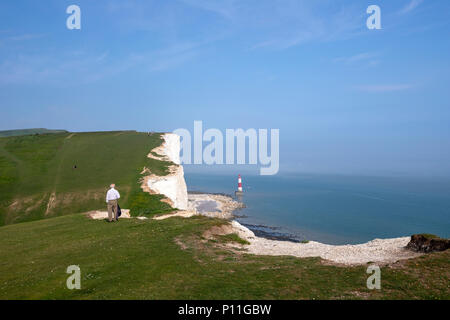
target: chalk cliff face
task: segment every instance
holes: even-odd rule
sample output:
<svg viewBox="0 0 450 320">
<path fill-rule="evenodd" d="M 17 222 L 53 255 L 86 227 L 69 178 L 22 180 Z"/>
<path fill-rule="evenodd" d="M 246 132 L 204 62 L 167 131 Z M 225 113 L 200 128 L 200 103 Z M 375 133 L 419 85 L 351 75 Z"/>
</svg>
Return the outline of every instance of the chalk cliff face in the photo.
<svg viewBox="0 0 450 320">
<path fill-rule="evenodd" d="M 175 164 L 169 167 L 170 173 L 166 176 L 159 176 L 152 174 L 144 178 L 142 186 L 143 190 L 155 194 L 161 194 L 167 197 L 167 202 L 174 208 L 182 210 L 186 210 L 188 206 L 188 197 L 186 184 L 184 178 L 184 172 L 183 168 L 180 164 L 180 138 L 177 134 L 168 133 L 161 136 L 164 140 L 162 145 L 152 150 L 148 157 L 159 160 L 170 161 Z"/>
</svg>

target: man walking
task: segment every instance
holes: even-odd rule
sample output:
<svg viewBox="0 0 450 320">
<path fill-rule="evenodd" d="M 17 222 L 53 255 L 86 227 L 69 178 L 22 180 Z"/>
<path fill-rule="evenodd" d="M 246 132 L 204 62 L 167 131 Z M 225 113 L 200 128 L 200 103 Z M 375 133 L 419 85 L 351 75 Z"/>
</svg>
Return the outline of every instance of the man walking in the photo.
<svg viewBox="0 0 450 320">
<path fill-rule="evenodd" d="M 118 200 L 120 196 L 119 192 L 115 189 L 115 184 L 111 184 L 109 189 L 106 195 L 106 200 L 108 211 L 108 221 L 110 222 L 119 220 L 118 219 Z"/>
</svg>

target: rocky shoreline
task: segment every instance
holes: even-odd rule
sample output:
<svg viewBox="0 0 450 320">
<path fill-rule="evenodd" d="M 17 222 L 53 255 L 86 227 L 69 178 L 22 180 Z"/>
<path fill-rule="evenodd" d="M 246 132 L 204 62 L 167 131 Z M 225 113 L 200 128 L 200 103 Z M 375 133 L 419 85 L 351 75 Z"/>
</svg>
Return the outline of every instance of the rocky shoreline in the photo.
<svg viewBox="0 0 450 320">
<path fill-rule="evenodd" d="M 241 203 L 233 200 L 230 195 L 220 194 L 215 194 L 199 193 L 188 193 L 188 209 L 192 211 L 196 211 L 198 214 L 214 218 L 218 218 L 230 220 L 234 218 L 234 213 L 235 211 L 244 207 L 245 206 Z"/>
<path fill-rule="evenodd" d="M 193 211 L 197 211 L 198 214 L 214 218 L 219 218 L 229 220 L 233 220 L 241 218 L 245 218 L 245 216 L 236 214 L 239 209 L 245 208 L 245 204 L 234 200 L 231 195 L 220 193 L 207 193 L 196 191 L 188 191 L 189 206 L 189 210 Z M 274 231 L 279 228 L 267 226 L 247 224 L 243 223 L 241 224 L 251 230 L 256 236 L 272 240 L 287 241 L 298 243 L 303 240 L 297 238 L 293 235 Z"/>
<path fill-rule="evenodd" d="M 303 241 L 294 235 L 289 234 L 275 231 L 279 229 L 280 228 L 262 225 L 258 225 L 248 224 L 240 222 L 241 225 L 247 228 L 253 232 L 257 237 L 259 237 L 271 240 L 286 241 L 297 243 L 299 243 Z"/>
<path fill-rule="evenodd" d="M 235 218 L 234 211 L 242 207 L 242 204 L 236 201 L 229 196 L 222 195 L 194 193 L 189 195 L 189 206 L 199 214 L 210 217 L 226 219 L 231 221 L 231 228 L 229 232 L 238 234 L 243 239 L 250 243 L 244 247 L 247 253 L 258 255 L 291 256 L 304 258 L 309 257 L 319 257 L 330 262 L 341 265 L 358 265 L 370 263 L 375 263 L 380 265 L 394 263 L 400 260 L 415 258 L 423 254 L 406 249 L 411 237 L 406 237 L 387 239 L 375 239 L 364 244 L 350 245 L 329 245 L 313 241 L 303 242 L 288 235 L 276 232 L 276 228 L 251 225 L 244 225 L 233 219 Z M 211 212 L 197 210 L 200 204 L 200 208 L 204 202 L 216 202 L 215 210 Z"/>
</svg>

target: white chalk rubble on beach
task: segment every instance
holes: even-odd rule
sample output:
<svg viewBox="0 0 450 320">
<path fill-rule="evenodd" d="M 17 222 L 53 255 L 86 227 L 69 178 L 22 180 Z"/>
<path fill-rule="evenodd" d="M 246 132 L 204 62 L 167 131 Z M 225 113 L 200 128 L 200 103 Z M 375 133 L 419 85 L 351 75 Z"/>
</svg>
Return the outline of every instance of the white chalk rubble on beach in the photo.
<svg viewBox="0 0 450 320">
<path fill-rule="evenodd" d="M 340 264 L 351 265 L 366 264 L 370 262 L 384 264 L 393 263 L 399 260 L 414 258 L 421 255 L 405 248 L 411 237 L 405 237 L 389 239 L 376 239 L 363 244 L 353 245 L 330 245 L 312 241 L 305 243 L 297 243 L 286 241 L 271 240 L 255 236 L 253 232 L 236 221 L 232 221 L 233 231 L 251 244 L 245 247 L 250 254 L 262 255 L 306 257 L 319 257 Z"/>
</svg>

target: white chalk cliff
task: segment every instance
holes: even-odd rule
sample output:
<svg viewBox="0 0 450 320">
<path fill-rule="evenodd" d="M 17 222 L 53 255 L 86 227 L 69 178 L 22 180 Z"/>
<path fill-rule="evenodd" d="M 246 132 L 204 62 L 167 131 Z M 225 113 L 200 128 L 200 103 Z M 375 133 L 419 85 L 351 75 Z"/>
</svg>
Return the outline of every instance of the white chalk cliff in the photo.
<svg viewBox="0 0 450 320">
<path fill-rule="evenodd" d="M 142 187 L 144 191 L 154 194 L 162 194 L 167 198 L 166 202 L 170 204 L 173 208 L 184 210 L 188 209 L 188 199 L 187 188 L 184 176 L 184 172 L 183 168 L 180 164 L 180 138 L 178 135 L 171 133 L 162 134 L 164 141 L 162 145 L 152 150 L 148 156 L 150 158 L 166 161 L 170 161 L 174 164 L 169 167 L 170 174 L 163 176 L 158 176 L 150 172 L 150 174 L 144 177 Z M 144 169 L 143 173 L 148 172 L 148 169 Z"/>
</svg>

